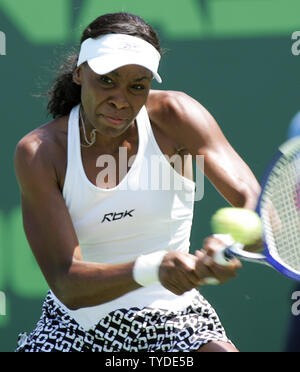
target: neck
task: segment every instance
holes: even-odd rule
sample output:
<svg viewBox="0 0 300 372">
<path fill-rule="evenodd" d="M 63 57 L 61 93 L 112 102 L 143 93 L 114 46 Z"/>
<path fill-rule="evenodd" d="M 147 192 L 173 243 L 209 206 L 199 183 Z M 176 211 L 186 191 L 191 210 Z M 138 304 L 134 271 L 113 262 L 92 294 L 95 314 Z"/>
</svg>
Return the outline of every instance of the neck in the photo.
<svg viewBox="0 0 300 372">
<path fill-rule="evenodd" d="M 93 147 L 101 148 L 101 150 L 108 154 L 118 153 L 120 147 L 124 147 L 128 141 L 129 137 L 133 136 L 133 130 L 136 134 L 134 121 L 131 126 L 123 133 L 119 136 L 115 137 L 106 136 L 99 133 L 86 117 L 81 107 L 80 111 L 81 127 L 81 143 L 82 147 L 88 148 Z"/>
</svg>

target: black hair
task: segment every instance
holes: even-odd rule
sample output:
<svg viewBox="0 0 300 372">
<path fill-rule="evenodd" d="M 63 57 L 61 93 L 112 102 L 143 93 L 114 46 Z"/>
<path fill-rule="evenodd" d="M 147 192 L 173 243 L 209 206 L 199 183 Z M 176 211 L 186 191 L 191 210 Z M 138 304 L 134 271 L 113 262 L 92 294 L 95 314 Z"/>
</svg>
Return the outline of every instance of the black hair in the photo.
<svg viewBox="0 0 300 372">
<path fill-rule="evenodd" d="M 81 43 L 90 38 L 96 38 L 102 35 L 115 33 L 139 37 L 151 44 L 161 53 L 160 43 L 157 34 L 150 25 L 138 16 L 128 13 L 122 12 L 118 13 L 106 14 L 99 17 L 89 24 L 83 32 L 81 39 Z M 55 118 L 64 116 L 69 114 L 73 107 L 81 102 L 81 87 L 73 82 L 73 74 L 77 67 L 78 53 L 71 53 L 65 60 L 59 68 L 59 72 L 48 93 L 49 99 L 47 107 L 49 113 Z"/>
</svg>

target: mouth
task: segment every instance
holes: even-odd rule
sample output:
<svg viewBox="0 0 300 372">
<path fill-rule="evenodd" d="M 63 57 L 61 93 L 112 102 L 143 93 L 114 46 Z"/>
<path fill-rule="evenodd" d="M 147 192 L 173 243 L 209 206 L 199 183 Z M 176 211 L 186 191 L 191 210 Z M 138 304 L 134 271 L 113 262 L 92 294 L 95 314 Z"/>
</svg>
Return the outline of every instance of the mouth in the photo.
<svg viewBox="0 0 300 372">
<path fill-rule="evenodd" d="M 128 119 L 113 117 L 105 115 L 101 115 L 105 120 L 111 124 L 116 125 L 114 126 L 118 126 L 126 123 Z"/>
</svg>

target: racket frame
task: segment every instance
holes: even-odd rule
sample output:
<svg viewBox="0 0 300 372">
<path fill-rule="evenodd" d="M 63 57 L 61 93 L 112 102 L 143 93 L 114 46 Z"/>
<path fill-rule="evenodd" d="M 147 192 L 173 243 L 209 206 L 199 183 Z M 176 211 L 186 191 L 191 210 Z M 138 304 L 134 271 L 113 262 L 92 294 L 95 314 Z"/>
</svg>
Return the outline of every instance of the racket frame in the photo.
<svg viewBox="0 0 300 372">
<path fill-rule="evenodd" d="M 263 236 L 262 238 L 264 249 L 262 253 L 256 253 L 248 252 L 242 249 L 242 245 L 238 243 L 226 247 L 223 252 L 223 256 L 225 260 L 229 260 L 235 257 L 244 261 L 260 263 L 268 266 L 273 268 L 284 275 L 293 280 L 300 281 L 300 273 L 287 266 L 283 264 L 274 257 L 271 252 L 266 241 L 265 232 L 263 232 Z M 287 141 L 280 146 L 272 160 L 269 164 L 263 176 L 261 184 L 262 191 L 259 197 L 256 209 L 256 213 L 260 216 L 262 215 L 261 207 L 262 201 L 264 194 L 264 190 L 268 182 L 269 177 L 273 170 L 274 166 L 285 153 L 285 152 L 290 150 L 299 146 L 300 137 L 296 137 L 291 140 Z"/>
<path fill-rule="evenodd" d="M 257 204 L 256 211 L 259 216 L 263 215 L 262 214 L 261 207 L 264 193 L 263 191 L 267 185 L 269 177 L 273 170 L 274 166 L 286 152 L 296 146 L 296 144 L 298 148 L 299 146 L 300 137 L 296 137 L 292 139 L 285 142 L 280 146 L 269 165 L 263 176 L 261 184 L 262 190 Z M 275 258 L 273 256 L 266 240 L 265 233 L 263 231 L 263 239 L 264 250 L 262 253 L 263 256 L 265 256 L 265 262 L 270 266 L 271 266 L 278 271 L 293 280 L 300 281 L 300 274 L 295 271 L 291 268 L 289 268 L 280 262 Z"/>
</svg>

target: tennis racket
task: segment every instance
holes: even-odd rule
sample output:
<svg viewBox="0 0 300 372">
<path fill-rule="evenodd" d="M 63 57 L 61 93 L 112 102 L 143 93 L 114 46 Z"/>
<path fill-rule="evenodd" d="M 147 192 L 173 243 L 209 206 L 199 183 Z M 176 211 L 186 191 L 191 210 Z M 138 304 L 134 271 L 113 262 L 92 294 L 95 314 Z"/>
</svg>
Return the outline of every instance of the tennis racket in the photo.
<svg viewBox="0 0 300 372">
<path fill-rule="evenodd" d="M 260 253 L 253 253 L 245 251 L 243 245 L 238 242 L 226 247 L 216 254 L 214 260 L 217 264 L 226 265 L 234 257 L 243 260 L 268 265 L 288 277 L 295 280 L 300 281 L 300 137 L 295 137 L 281 145 L 277 153 L 268 168 L 263 178 L 262 187 L 262 191 L 257 206 L 256 211 L 262 220 L 264 252 Z"/>
</svg>

